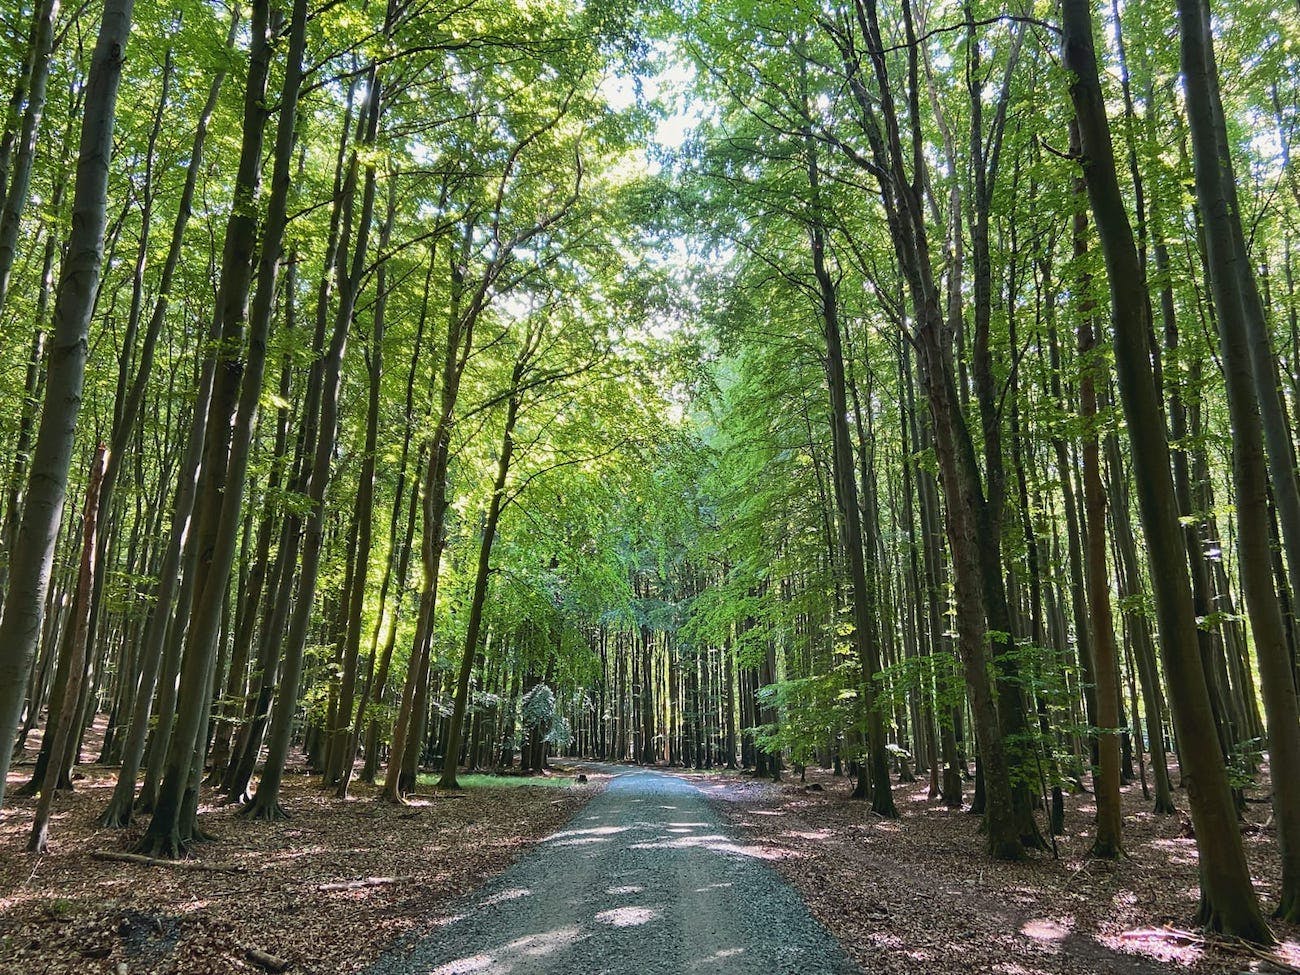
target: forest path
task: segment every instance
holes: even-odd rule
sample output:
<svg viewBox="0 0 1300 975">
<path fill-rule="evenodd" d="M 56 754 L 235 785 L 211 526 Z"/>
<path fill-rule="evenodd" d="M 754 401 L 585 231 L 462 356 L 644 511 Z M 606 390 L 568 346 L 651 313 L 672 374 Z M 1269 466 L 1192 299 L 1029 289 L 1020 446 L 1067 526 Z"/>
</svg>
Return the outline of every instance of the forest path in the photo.
<svg viewBox="0 0 1300 975">
<path fill-rule="evenodd" d="M 367 970 L 372 975 L 561 975 L 674 975 L 678 973 L 850 975 L 859 971 L 809 912 L 798 894 L 759 858 L 763 851 L 735 839 L 698 788 L 683 779 L 661 772 L 605 766 L 614 776 L 608 788 L 580 811 L 572 821 L 475 894 L 449 906 L 432 931 L 393 948 Z"/>
</svg>

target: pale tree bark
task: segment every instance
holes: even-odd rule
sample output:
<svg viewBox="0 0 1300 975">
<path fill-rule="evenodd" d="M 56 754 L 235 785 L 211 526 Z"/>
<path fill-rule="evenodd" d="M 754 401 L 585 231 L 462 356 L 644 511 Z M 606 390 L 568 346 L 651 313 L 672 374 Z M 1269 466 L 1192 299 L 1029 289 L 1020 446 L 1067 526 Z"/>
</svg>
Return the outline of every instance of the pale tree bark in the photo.
<svg viewBox="0 0 1300 975">
<path fill-rule="evenodd" d="M 81 402 L 88 347 L 89 324 L 102 269 L 108 179 L 118 92 L 133 12 L 133 0 L 106 0 L 87 84 L 73 203 L 72 228 L 58 286 L 42 416 L 33 455 L 24 510 L 11 560 L 11 568 L 0 626 L 0 743 L 0 806 L 12 755 L 11 747 L 23 703 L 26 680 L 39 637 Z"/>
</svg>

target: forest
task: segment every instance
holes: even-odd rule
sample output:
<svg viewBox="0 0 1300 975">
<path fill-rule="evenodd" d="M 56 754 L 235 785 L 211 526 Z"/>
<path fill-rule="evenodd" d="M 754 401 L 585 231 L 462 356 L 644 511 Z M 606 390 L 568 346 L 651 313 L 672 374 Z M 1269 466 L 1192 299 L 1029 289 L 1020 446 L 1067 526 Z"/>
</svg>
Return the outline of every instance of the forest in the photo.
<svg viewBox="0 0 1300 975">
<path fill-rule="evenodd" d="M 867 971 L 1300 971 L 1300 2 L 1291 0 L 12 0 L 0 9 L 0 971 L 357 971 L 504 869 L 529 869 L 581 830 L 643 803 L 635 825 L 595 826 L 592 843 L 644 847 L 598 830 L 653 829 L 667 885 L 710 868 L 692 856 L 773 861 L 736 887 L 778 885 L 771 908 Z M 931 890 L 978 916 L 935 948 L 935 928 L 900 925 L 909 890 Z M 377 971 L 623 971 L 564 958 L 463 967 L 414 954 Z M 718 971 L 786 971 L 738 933 L 737 946 L 711 945 Z M 619 938 L 677 916 L 661 903 L 594 914 Z M 666 842 L 699 824 L 651 821 L 685 787 L 716 835 Z M 300 922 L 277 920 L 297 870 L 324 856 Z M 210 915 L 223 871 L 258 875 Z"/>
</svg>

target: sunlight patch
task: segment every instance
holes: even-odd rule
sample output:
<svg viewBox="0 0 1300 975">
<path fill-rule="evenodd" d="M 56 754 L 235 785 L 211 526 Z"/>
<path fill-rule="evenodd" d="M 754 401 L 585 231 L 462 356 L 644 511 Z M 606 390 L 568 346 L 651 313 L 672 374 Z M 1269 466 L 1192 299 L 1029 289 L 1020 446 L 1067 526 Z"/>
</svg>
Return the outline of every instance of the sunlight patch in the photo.
<svg viewBox="0 0 1300 975">
<path fill-rule="evenodd" d="M 599 912 L 595 916 L 595 920 L 601 923 L 620 928 L 643 925 L 657 918 L 660 912 L 652 909 L 640 907 L 622 907 Z"/>
<path fill-rule="evenodd" d="M 632 827 L 625 826 L 601 826 L 560 831 L 547 838 L 547 842 L 576 837 L 592 837 L 613 835 L 627 831 Z"/>
<path fill-rule="evenodd" d="M 480 902 L 480 906 L 488 906 L 529 896 L 533 893 L 529 888 L 512 888 L 490 896 Z"/>
<path fill-rule="evenodd" d="M 1020 934 L 1040 942 L 1060 942 L 1070 935 L 1073 922 L 1064 924 L 1053 919 L 1047 918 L 1035 918 L 1024 923 L 1020 929 Z"/>
<path fill-rule="evenodd" d="M 1142 955 L 1163 962 L 1187 966 L 1205 959 L 1204 939 L 1194 933 L 1181 931 L 1171 928 L 1140 928 L 1123 932 L 1117 936 L 1096 935 L 1093 940 L 1114 951 Z"/>
<path fill-rule="evenodd" d="M 580 931 L 575 925 L 543 933 L 529 935 L 510 942 L 503 947 L 502 952 L 513 952 L 532 957 L 540 957 L 550 954 L 563 947 L 569 946 L 579 940 Z"/>
<path fill-rule="evenodd" d="M 470 973 L 483 971 L 494 964 L 492 955 L 480 954 L 458 959 L 440 966 L 430 972 L 430 975 L 466 975 Z"/>
<path fill-rule="evenodd" d="M 699 968 L 703 967 L 711 970 L 713 965 L 720 961 L 738 956 L 744 954 L 745 948 L 736 947 L 738 948 L 721 949 L 706 957 L 698 960 L 692 963 L 692 968 Z"/>
</svg>

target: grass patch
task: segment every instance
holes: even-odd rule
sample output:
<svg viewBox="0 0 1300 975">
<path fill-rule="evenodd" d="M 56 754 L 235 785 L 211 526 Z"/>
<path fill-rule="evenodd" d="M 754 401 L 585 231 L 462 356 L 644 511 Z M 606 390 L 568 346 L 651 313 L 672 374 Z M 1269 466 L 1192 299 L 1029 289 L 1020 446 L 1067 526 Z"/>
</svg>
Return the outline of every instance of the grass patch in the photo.
<svg viewBox="0 0 1300 975">
<path fill-rule="evenodd" d="M 457 776 L 458 785 L 463 789 L 531 787 L 555 788 L 567 788 L 574 784 L 574 777 L 569 775 L 534 776 L 512 775 L 498 775 L 482 773 L 465 773 Z M 438 773 L 419 774 L 417 781 L 420 787 L 434 787 L 441 777 Z"/>
</svg>

